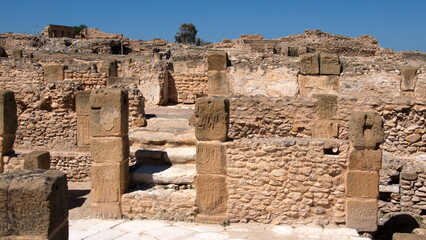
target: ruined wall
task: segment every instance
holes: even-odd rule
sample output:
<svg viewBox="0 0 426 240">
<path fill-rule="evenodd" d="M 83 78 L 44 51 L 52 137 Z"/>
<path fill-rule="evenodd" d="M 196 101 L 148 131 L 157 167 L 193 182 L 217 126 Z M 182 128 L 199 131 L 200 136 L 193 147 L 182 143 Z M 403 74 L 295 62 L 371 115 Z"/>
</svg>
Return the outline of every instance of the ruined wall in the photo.
<svg viewBox="0 0 426 240">
<path fill-rule="evenodd" d="M 344 219 L 345 190 L 344 175 L 347 164 L 349 142 L 345 141 L 297 139 L 257 139 L 255 140 L 237 140 L 228 145 L 227 156 L 227 177 L 229 198 L 228 203 L 228 217 L 231 222 L 256 222 L 280 224 L 302 223 L 313 223 L 326 224 L 331 222 L 342 223 Z M 332 149 L 338 149 L 334 154 Z"/>
</svg>

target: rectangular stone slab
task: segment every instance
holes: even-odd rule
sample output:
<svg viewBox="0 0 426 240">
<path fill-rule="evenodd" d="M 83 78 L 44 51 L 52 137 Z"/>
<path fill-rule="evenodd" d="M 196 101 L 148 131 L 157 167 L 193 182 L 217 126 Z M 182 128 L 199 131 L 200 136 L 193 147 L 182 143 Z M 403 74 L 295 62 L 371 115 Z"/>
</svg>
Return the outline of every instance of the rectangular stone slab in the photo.
<svg viewBox="0 0 426 240">
<path fill-rule="evenodd" d="M 319 59 L 318 54 L 314 53 L 309 53 L 301 56 L 300 65 L 301 70 L 301 74 L 308 75 L 318 75 L 319 73 L 320 68 L 319 67 Z"/>
<path fill-rule="evenodd" d="M 226 71 L 209 71 L 208 74 L 208 95 L 211 96 L 219 96 L 221 95 L 225 96 L 229 94 L 229 83 L 227 73 Z"/>
<path fill-rule="evenodd" d="M 24 164 L 24 169 L 29 170 L 34 170 L 41 169 L 48 170 L 50 167 L 50 162 L 51 158 L 50 157 L 50 153 L 47 151 L 33 151 L 28 154 L 25 155 Z"/>
<path fill-rule="evenodd" d="M 340 57 L 336 54 L 321 53 L 319 59 L 320 57 L 320 64 L 319 62 L 320 68 L 320 74 L 323 75 L 339 75 L 341 71 L 341 66 L 339 58 Z"/>
<path fill-rule="evenodd" d="M 77 116 L 77 146 L 80 147 L 85 148 L 90 147 L 90 128 L 89 130 L 90 119 L 88 115 L 80 115 L 82 116 Z"/>
<path fill-rule="evenodd" d="M 379 175 L 377 171 L 369 171 L 351 170 L 346 172 L 346 195 L 350 197 L 364 197 L 377 198 L 379 193 Z"/>
<path fill-rule="evenodd" d="M 127 136 L 122 137 L 92 137 L 90 147 L 92 161 L 97 163 L 108 162 L 120 162 L 128 160 L 129 154 L 129 140 Z"/>
<path fill-rule="evenodd" d="M 195 133 L 197 140 L 202 141 L 209 141 L 213 140 L 226 141 L 228 133 L 229 125 L 229 100 L 224 97 L 201 97 L 196 100 L 195 112 L 196 122 Z"/>
<path fill-rule="evenodd" d="M 208 70 L 226 70 L 227 64 L 227 53 L 225 52 L 209 52 L 207 58 L 207 62 Z"/>
<path fill-rule="evenodd" d="M 80 115 L 84 115 L 88 116 L 90 111 L 90 102 L 89 104 L 90 95 L 91 91 L 79 91 L 75 93 L 75 98 L 76 112 L 78 116 Z"/>
<path fill-rule="evenodd" d="M 318 99 L 317 106 L 317 113 L 320 119 L 330 119 L 334 118 L 338 108 L 337 102 L 338 103 L 337 99 L 337 95 L 329 94 L 316 94 L 312 96 Z"/>
<path fill-rule="evenodd" d="M 337 122 L 329 120 L 316 120 L 315 119 L 314 124 L 312 131 L 312 138 L 321 138 L 319 139 L 326 138 L 330 139 L 333 138 L 337 138 L 338 136 L 338 132 L 339 126 Z"/>
<path fill-rule="evenodd" d="M 227 189 L 226 180 L 226 176 L 217 175 L 199 174 L 196 180 L 196 200 L 199 210 L 201 214 L 210 215 L 221 215 L 226 212 L 226 208 L 228 196 Z"/>
<path fill-rule="evenodd" d="M 91 170 L 91 176 L 92 190 L 91 194 L 93 202 L 103 203 L 108 202 L 117 202 L 121 200 L 121 196 L 127 188 L 128 184 L 128 178 L 129 164 L 127 160 L 122 162 L 106 163 L 93 163 Z"/>
<path fill-rule="evenodd" d="M 352 150 L 349 155 L 349 169 L 354 170 L 380 171 L 382 164 L 382 151 L 381 149 L 375 150 L 360 150 L 352 149 Z"/>
<path fill-rule="evenodd" d="M 64 65 L 57 64 L 54 64 L 50 65 L 45 65 L 43 66 L 44 74 L 44 81 L 47 82 L 61 81 L 64 80 Z"/>
<path fill-rule="evenodd" d="M 381 116 L 377 112 L 369 111 L 357 111 L 352 113 L 349 123 L 349 139 L 352 143 L 354 148 L 359 150 L 364 149 L 378 149 L 380 144 L 384 141 L 383 121 Z"/>
<path fill-rule="evenodd" d="M 417 75 L 418 67 L 412 66 L 404 66 L 402 67 L 401 68 L 401 76 L 402 74 L 401 81 L 401 85 L 400 87 L 402 91 L 414 91 L 415 89 L 416 84 L 417 80 Z"/>
<path fill-rule="evenodd" d="M 207 142 L 198 142 L 196 150 L 197 151 L 196 168 L 198 174 L 226 174 L 226 147 L 223 143 Z"/>
<path fill-rule="evenodd" d="M 7 90 L 0 90 L 0 135 L 9 134 L 15 134 L 16 131 L 18 126 L 17 111 L 17 107 L 15 99 L 15 95 L 14 92 Z"/>
<path fill-rule="evenodd" d="M 378 204 L 376 199 L 351 198 L 348 198 L 346 202 L 346 227 L 354 228 L 359 231 L 372 232 L 377 231 L 377 218 Z"/>
</svg>

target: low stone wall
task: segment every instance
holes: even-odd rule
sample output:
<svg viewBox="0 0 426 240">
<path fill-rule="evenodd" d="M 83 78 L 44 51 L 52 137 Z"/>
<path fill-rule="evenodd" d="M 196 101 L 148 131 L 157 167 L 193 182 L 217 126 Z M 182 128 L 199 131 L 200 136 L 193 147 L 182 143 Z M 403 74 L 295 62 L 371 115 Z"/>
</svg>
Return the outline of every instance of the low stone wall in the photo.
<svg viewBox="0 0 426 240">
<path fill-rule="evenodd" d="M 349 141 L 329 140 L 285 139 L 255 139 L 251 140 L 238 140 L 228 145 L 227 154 L 227 180 L 229 197 L 228 204 L 228 217 L 230 222 L 256 222 L 280 224 L 296 224 L 315 223 L 319 224 L 338 223 L 343 223 L 345 219 L 344 205 L 346 200 L 345 191 L 344 174 L 346 169 L 349 145 Z"/>
<path fill-rule="evenodd" d="M 194 103 L 197 97 L 207 96 L 207 87 L 208 81 L 206 73 L 199 73 L 197 74 L 169 74 L 168 82 L 169 102 L 177 102 L 190 103 Z"/>
</svg>

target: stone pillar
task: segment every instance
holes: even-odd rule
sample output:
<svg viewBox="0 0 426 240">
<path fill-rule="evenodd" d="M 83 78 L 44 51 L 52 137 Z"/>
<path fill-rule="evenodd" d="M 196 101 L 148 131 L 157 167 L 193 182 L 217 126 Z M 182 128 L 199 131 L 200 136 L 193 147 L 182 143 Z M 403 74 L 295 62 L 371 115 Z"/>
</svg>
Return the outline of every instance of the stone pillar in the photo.
<svg viewBox="0 0 426 240">
<path fill-rule="evenodd" d="M 337 96 L 332 94 L 316 94 L 312 96 L 317 99 L 317 114 L 318 118 L 313 123 L 312 134 L 312 138 L 338 138 L 338 123 L 335 116 L 338 108 L 337 102 L 338 103 Z"/>
<path fill-rule="evenodd" d="M 89 102 L 90 92 L 92 91 L 80 91 L 75 93 L 75 100 L 77 119 L 77 145 L 80 150 L 89 149 L 90 147 L 90 140 L 89 119 L 89 115 L 90 109 Z"/>
<path fill-rule="evenodd" d="M 4 155 L 12 150 L 15 138 L 15 134 L 17 129 L 18 124 L 17 117 L 17 108 L 15 99 L 14 92 L 6 90 L 0 90 L 0 152 L 0 173 L 3 173 L 4 169 L 4 165 L 3 158 Z"/>
<path fill-rule="evenodd" d="M 346 205 L 346 223 L 348 227 L 354 228 L 359 231 L 372 232 L 377 231 L 377 221 L 378 203 L 377 199 L 379 194 L 379 170 L 381 169 L 382 151 L 379 146 L 383 141 L 384 135 L 382 118 L 377 112 L 369 111 L 363 112 L 362 111 L 353 112 L 349 124 L 349 139 L 352 143 L 352 147 L 349 156 L 349 163 L 345 181 L 346 183 L 346 194 L 347 198 Z"/>
<path fill-rule="evenodd" d="M 120 89 L 101 89 L 92 91 L 90 95 L 90 116 L 91 152 L 92 163 L 91 176 L 92 189 L 91 193 L 92 199 L 92 207 L 93 217 L 100 218 L 121 218 L 120 200 L 122 195 L 128 187 L 128 172 L 129 164 L 128 160 L 129 154 L 128 123 L 128 114 L 129 108 L 127 91 Z"/>
<path fill-rule="evenodd" d="M 26 155 L 25 154 L 24 163 L 24 169 L 29 170 L 34 170 L 41 169 L 48 170 L 50 167 L 50 153 L 47 151 L 33 151 Z"/>
<path fill-rule="evenodd" d="M 209 52 L 207 60 L 208 74 L 208 96 L 224 95 L 225 96 L 229 94 L 229 83 L 227 71 L 227 54 L 224 52 Z"/>
<path fill-rule="evenodd" d="M 197 148 L 196 167 L 197 171 L 196 186 L 196 200 L 199 210 L 199 214 L 196 219 L 197 222 L 212 223 L 222 223 L 227 221 L 227 204 L 228 196 L 226 180 L 226 147 L 225 142 L 227 139 L 229 124 L 229 102 L 227 98 L 223 97 L 203 97 L 197 99 L 195 111 L 196 123 L 195 132 L 197 140 Z"/>
<path fill-rule="evenodd" d="M 0 239 L 37 239 L 64 240 L 68 239 L 68 192 L 66 175 L 60 171 L 52 170 L 43 171 L 39 170 L 33 171 L 25 171 L 20 170 L 16 171 L 0 174 Z"/>
</svg>

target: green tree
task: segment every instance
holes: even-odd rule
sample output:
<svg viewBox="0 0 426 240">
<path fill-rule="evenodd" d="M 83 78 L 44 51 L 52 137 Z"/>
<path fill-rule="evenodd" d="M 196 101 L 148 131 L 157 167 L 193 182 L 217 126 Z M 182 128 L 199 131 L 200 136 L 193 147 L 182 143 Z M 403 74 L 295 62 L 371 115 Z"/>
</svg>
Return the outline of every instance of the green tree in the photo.
<svg viewBox="0 0 426 240">
<path fill-rule="evenodd" d="M 74 26 L 73 29 L 74 34 L 79 34 L 81 31 L 82 30 L 87 28 L 87 26 L 83 24 L 78 25 L 80 26 Z"/>
<path fill-rule="evenodd" d="M 196 44 L 196 36 L 198 31 L 197 31 L 195 26 L 192 23 L 186 24 L 187 23 L 183 24 L 179 27 L 179 32 L 176 33 L 175 37 L 175 41 L 178 43 L 192 44 Z"/>
</svg>

